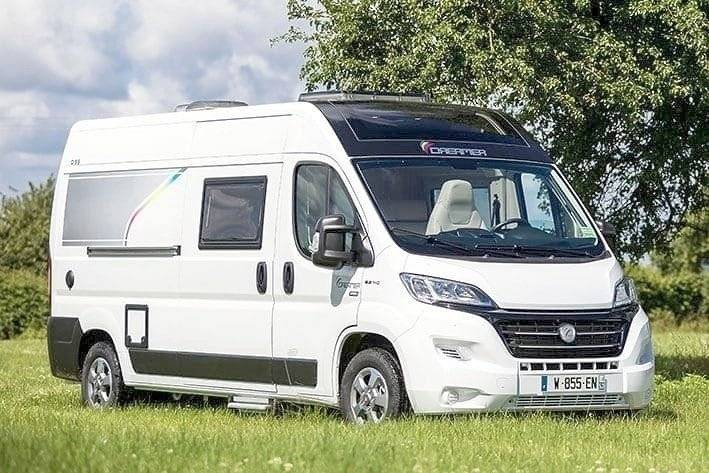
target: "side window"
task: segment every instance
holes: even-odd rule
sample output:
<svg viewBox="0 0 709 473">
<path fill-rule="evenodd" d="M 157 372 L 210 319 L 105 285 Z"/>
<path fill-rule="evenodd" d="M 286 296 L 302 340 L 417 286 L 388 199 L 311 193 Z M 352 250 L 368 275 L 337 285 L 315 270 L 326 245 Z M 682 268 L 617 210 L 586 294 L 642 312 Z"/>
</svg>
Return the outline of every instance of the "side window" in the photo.
<svg viewBox="0 0 709 473">
<path fill-rule="evenodd" d="M 205 179 L 203 195 L 201 223 L 199 242 L 199 249 L 257 249 L 261 247 L 266 189 L 267 180 L 265 176 L 255 177 Z"/>
<path fill-rule="evenodd" d="M 295 175 L 294 217 L 295 221 L 295 230 L 297 243 L 300 249 L 305 255 L 310 256 L 310 247 L 317 222 L 322 216 L 337 214 L 345 215 L 346 224 L 354 224 L 357 220 L 356 213 L 348 194 L 340 178 L 334 170 L 329 166 L 317 164 L 305 164 L 297 167 Z"/>
</svg>

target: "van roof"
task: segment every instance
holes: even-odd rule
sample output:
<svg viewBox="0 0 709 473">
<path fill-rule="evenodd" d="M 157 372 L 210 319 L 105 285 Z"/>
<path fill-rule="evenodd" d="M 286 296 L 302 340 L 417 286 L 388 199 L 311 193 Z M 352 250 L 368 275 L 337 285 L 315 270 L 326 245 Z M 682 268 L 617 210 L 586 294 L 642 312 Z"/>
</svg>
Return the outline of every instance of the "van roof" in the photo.
<svg viewBox="0 0 709 473">
<path fill-rule="evenodd" d="M 550 157 L 533 138 L 511 117 L 499 111 L 467 106 L 428 103 L 424 100 L 376 99 L 322 94 L 297 102 L 249 106 L 209 108 L 139 116 L 81 121 L 75 124 L 65 154 L 89 164 L 169 159 L 178 155 L 194 157 L 223 154 L 250 154 L 256 152 L 322 152 L 329 154 L 338 151 L 330 148 L 339 142 L 347 155 L 354 157 L 375 156 L 435 156 L 484 157 L 552 163 Z M 217 144 L 199 152 L 194 151 L 199 130 L 210 128 L 210 133 L 225 133 L 228 120 L 242 122 L 240 131 L 229 132 L 228 150 L 216 150 Z M 262 127 L 270 130 L 268 144 L 251 143 Z M 298 120 L 284 120 L 290 116 L 298 116 L 307 123 L 298 124 Z M 239 120 L 266 118 L 257 128 L 257 120 Z M 144 143 L 149 134 L 153 135 L 148 146 Z"/>
</svg>

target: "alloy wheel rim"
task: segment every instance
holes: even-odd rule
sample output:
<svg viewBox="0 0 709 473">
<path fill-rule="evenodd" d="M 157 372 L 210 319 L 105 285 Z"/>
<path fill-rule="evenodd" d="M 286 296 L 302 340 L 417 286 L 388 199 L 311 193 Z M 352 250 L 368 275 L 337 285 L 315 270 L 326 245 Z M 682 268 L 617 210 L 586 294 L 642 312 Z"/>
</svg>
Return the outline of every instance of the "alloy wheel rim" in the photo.
<svg viewBox="0 0 709 473">
<path fill-rule="evenodd" d="M 350 396 L 350 407 L 354 418 L 357 423 L 371 422 L 376 423 L 380 422 L 386 417 L 388 410 L 389 393 L 384 377 L 379 371 L 374 368 L 369 367 L 361 370 L 355 377 L 352 386 Z"/>
<path fill-rule="evenodd" d="M 103 358 L 99 357 L 93 361 L 89 369 L 89 374 L 87 382 L 88 400 L 92 407 L 105 407 L 109 402 L 113 387 L 113 381 L 111 368 L 108 362 Z"/>
</svg>

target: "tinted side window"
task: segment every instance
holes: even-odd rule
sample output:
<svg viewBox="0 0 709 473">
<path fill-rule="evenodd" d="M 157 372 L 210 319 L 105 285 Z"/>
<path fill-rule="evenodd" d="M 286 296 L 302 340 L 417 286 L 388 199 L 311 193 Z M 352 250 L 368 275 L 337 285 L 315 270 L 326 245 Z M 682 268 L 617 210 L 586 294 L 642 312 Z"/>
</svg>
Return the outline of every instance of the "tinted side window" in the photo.
<svg viewBox="0 0 709 473">
<path fill-rule="evenodd" d="M 257 249 L 261 247 L 266 187 L 266 176 L 259 177 L 206 179 L 204 185 L 201 225 L 199 245 L 199 249 L 219 249 L 242 248 Z"/>
<path fill-rule="evenodd" d="M 295 230 L 297 243 L 303 253 L 307 256 L 311 256 L 310 246 L 317 222 L 322 216 L 337 214 L 345 215 L 346 224 L 354 224 L 356 220 L 356 213 L 348 194 L 341 180 L 335 171 L 327 165 L 307 164 L 298 167 L 296 171 L 295 184 Z"/>
</svg>

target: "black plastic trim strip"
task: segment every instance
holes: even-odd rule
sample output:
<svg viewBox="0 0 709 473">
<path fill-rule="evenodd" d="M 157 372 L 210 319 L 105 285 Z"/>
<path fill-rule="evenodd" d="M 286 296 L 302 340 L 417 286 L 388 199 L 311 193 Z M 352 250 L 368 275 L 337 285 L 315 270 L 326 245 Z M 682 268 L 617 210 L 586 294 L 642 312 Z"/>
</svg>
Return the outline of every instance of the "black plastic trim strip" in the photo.
<svg viewBox="0 0 709 473">
<path fill-rule="evenodd" d="M 151 350 L 130 348 L 129 353 L 132 366 L 136 373 L 143 374 L 197 378 L 217 380 L 314 387 L 317 385 L 317 361 L 305 359 L 260 357 L 203 353 Z"/>
<path fill-rule="evenodd" d="M 74 381 L 80 381 L 79 351 L 80 345 L 83 334 L 78 318 L 72 317 L 48 317 L 47 337 L 49 361 L 52 374 L 57 377 Z"/>
</svg>

